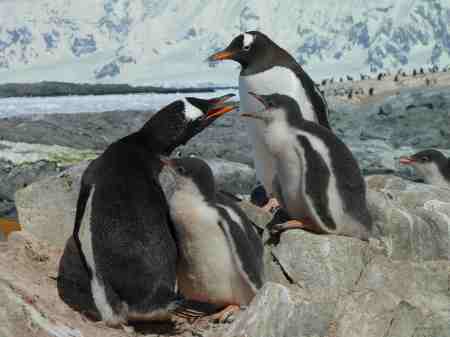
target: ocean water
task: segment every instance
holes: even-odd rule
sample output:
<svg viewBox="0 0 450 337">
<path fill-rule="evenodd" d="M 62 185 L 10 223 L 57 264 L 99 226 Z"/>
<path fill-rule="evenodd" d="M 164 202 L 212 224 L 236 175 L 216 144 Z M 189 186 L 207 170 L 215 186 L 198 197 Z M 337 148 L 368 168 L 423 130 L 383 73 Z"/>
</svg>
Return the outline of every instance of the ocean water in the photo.
<svg viewBox="0 0 450 337">
<path fill-rule="evenodd" d="M 237 95 L 237 90 L 229 89 L 227 90 L 221 90 L 211 93 L 168 94 L 139 94 L 88 96 L 69 96 L 47 97 L 22 97 L 0 98 L 0 118 L 38 114 L 67 113 L 100 112 L 118 110 L 138 110 L 142 111 L 149 110 L 157 110 L 173 101 L 186 97 L 193 96 L 201 98 L 207 98 L 233 93 Z"/>
</svg>

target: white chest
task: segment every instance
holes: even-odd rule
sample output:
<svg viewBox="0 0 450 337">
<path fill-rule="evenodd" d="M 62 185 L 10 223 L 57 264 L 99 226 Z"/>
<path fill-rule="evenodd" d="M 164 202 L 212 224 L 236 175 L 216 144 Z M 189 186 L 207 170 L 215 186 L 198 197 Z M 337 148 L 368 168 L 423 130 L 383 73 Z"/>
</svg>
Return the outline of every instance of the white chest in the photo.
<svg viewBox="0 0 450 337">
<path fill-rule="evenodd" d="M 247 112 L 258 112 L 263 108 L 262 104 L 252 96 L 247 93 L 250 92 L 265 95 L 277 93 L 286 95 L 295 99 L 299 105 L 303 116 L 306 120 L 317 121 L 317 117 L 313 110 L 311 103 L 300 81 L 292 70 L 284 67 L 277 66 L 269 69 L 263 72 L 251 75 L 239 77 L 239 90 L 241 102 L 241 110 Z"/>
</svg>

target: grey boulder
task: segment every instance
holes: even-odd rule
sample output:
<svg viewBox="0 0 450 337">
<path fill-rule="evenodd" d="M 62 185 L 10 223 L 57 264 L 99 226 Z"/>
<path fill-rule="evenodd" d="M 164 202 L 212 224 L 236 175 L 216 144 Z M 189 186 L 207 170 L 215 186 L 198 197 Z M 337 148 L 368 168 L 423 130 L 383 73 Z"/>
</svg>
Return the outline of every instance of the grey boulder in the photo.
<svg viewBox="0 0 450 337">
<path fill-rule="evenodd" d="M 281 233 L 280 240 L 276 245 L 266 245 L 265 256 L 265 268 L 267 280 L 287 285 L 295 285 L 302 289 L 317 293 L 327 294 L 330 298 L 336 298 L 352 289 L 370 259 L 371 251 L 368 243 L 355 238 L 331 235 L 318 235 L 299 230 L 292 230 Z"/>
<path fill-rule="evenodd" d="M 448 258 L 448 250 L 450 218 L 450 189 L 442 188 L 426 184 L 416 183 L 392 176 L 372 176 L 367 178 L 368 189 L 368 203 L 372 217 L 388 256 L 394 259 L 413 260 L 419 261 Z"/>
<path fill-rule="evenodd" d="M 89 163 L 85 162 L 62 172 L 57 175 L 38 181 L 21 190 L 17 191 L 15 197 L 19 220 L 24 229 L 39 238 L 59 247 L 63 248 L 67 240 L 72 235 L 77 201 L 80 186 L 81 176 L 88 164 Z"/>
<path fill-rule="evenodd" d="M 275 336 L 279 337 L 326 336 L 328 332 L 330 323 L 334 315 L 335 309 L 335 303 L 328 301 L 316 296 L 314 298 L 308 291 L 298 289 L 292 290 L 282 285 L 269 282 L 260 290 L 247 309 L 238 316 L 231 326 L 226 328 L 221 337 L 245 336 L 250 337 L 268 337 Z"/>
</svg>

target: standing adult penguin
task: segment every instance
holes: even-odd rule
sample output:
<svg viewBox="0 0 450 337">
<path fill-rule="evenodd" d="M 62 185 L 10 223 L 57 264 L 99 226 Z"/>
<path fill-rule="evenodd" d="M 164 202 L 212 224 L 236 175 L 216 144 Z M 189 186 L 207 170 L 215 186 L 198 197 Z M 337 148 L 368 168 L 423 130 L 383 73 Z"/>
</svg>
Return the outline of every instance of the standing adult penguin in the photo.
<svg viewBox="0 0 450 337">
<path fill-rule="evenodd" d="M 250 31 L 239 35 L 223 50 L 209 57 L 210 61 L 233 60 L 241 64 L 242 69 L 239 78 L 239 89 L 242 111 L 248 111 L 257 112 L 263 109 L 262 104 L 247 92 L 254 92 L 260 94 L 269 94 L 278 93 L 292 97 L 298 103 L 303 118 L 318 123 L 326 128 L 331 129 L 328 120 L 328 107 L 325 99 L 310 77 L 289 53 L 274 42 L 266 35 L 258 31 Z M 254 163 L 258 180 L 261 181 L 268 194 L 272 194 L 272 183 L 274 172 L 274 159 L 263 140 L 263 124 L 257 120 L 251 120 L 248 125 L 248 130 L 253 149 Z"/>
<path fill-rule="evenodd" d="M 433 149 L 429 149 L 420 151 L 409 157 L 401 157 L 399 161 L 402 164 L 407 165 L 411 165 L 424 180 L 426 183 L 438 186 L 450 187 L 450 159 L 448 158 L 441 152 Z"/>
<path fill-rule="evenodd" d="M 319 233 L 338 234 L 368 240 L 372 230 L 372 221 L 367 207 L 365 183 L 356 160 L 345 144 L 328 129 L 318 124 L 303 119 L 297 102 L 289 96 L 277 94 L 267 95 L 250 94 L 264 105 L 265 110 L 256 113 L 244 111 L 243 116 L 259 119 L 264 125 L 263 136 L 269 150 L 275 159 L 274 163 L 276 175 L 273 182 L 275 194 L 281 205 L 291 218 L 300 220 L 276 225 L 273 229 L 278 231 L 293 228 L 303 228 Z"/>
<path fill-rule="evenodd" d="M 218 319 L 225 317 L 228 313 L 236 310 L 242 305 L 248 305 L 262 284 L 263 274 L 263 247 L 261 239 L 251 221 L 232 199 L 226 195 L 216 191 L 213 174 L 208 164 L 199 158 L 189 157 L 175 159 L 161 158 L 166 167 L 162 170 L 161 176 L 168 176 L 172 183 L 168 184 L 162 184 L 168 203 L 180 254 L 177 269 L 178 290 L 186 299 L 210 304 L 219 309 L 226 308 L 215 315 Z"/>
<path fill-rule="evenodd" d="M 149 320 L 166 319 L 169 310 L 174 308 L 176 296 L 176 269 L 177 249 L 169 214 L 169 210 L 157 176 L 162 168 L 159 156 L 170 154 L 175 147 L 186 142 L 223 114 L 234 109 L 234 105 L 227 105 L 223 103 L 233 95 L 228 95 L 210 100 L 191 98 L 176 101 L 159 110 L 140 130 L 113 143 L 96 159 L 88 166 L 83 175 L 77 206 L 73 236 L 81 254 L 82 259 L 91 280 L 91 290 L 94 301 L 103 321 L 110 326 L 124 325 L 128 320 Z"/>
</svg>

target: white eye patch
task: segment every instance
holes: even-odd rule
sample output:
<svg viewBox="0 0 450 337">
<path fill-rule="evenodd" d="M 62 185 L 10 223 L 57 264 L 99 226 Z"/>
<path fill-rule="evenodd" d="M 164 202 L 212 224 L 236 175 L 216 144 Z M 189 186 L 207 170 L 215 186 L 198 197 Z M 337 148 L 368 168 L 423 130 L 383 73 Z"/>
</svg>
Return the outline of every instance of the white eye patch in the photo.
<svg viewBox="0 0 450 337">
<path fill-rule="evenodd" d="M 203 116 L 203 112 L 199 109 L 193 105 L 189 103 L 185 98 L 184 101 L 184 114 L 186 119 L 189 120 L 194 120 L 202 116 Z"/>
<path fill-rule="evenodd" d="M 253 42 L 254 42 L 254 36 L 252 34 L 244 33 L 243 34 L 243 48 L 248 50 Z"/>
</svg>

